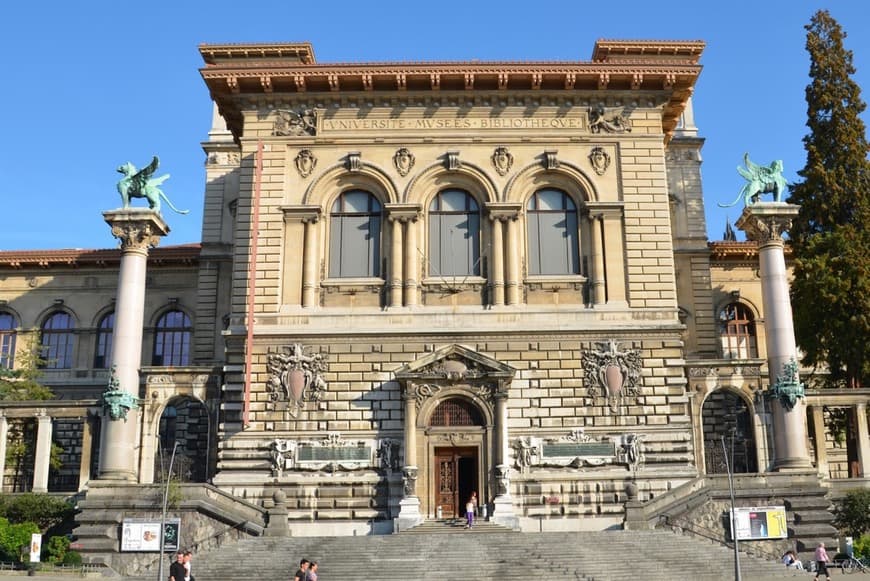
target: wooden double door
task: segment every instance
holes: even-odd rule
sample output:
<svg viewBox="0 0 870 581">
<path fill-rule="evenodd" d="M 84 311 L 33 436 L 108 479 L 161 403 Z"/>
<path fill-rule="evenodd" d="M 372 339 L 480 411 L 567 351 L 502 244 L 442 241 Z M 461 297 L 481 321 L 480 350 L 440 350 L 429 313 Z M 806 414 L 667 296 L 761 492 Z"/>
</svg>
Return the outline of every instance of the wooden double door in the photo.
<svg viewBox="0 0 870 581">
<path fill-rule="evenodd" d="M 435 449 L 435 480 L 436 492 L 435 496 L 436 508 L 440 506 L 443 518 L 454 518 L 464 515 L 464 506 L 472 492 L 478 492 L 478 498 L 482 497 L 478 485 L 478 453 L 476 447 L 440 447 Z"/>
</svg>

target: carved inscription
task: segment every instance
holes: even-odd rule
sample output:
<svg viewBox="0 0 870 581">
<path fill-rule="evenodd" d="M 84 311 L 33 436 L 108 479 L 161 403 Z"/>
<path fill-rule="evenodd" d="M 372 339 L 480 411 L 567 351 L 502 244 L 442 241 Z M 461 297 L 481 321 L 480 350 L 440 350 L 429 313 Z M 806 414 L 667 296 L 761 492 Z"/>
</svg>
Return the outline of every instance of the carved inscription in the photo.
<svg viewBox="0 0 870 581">
<path fill-rule="evenodd" d="M 576 130 L 585 129 L 584 118 L 574 117 L 504 117 L 502 118 L 440 118 L 418 119 L 326 119 L 322 120 L 322 131 L 329 132 L 400 130 L 474 130 L 535 129 Z"/>
</svg>

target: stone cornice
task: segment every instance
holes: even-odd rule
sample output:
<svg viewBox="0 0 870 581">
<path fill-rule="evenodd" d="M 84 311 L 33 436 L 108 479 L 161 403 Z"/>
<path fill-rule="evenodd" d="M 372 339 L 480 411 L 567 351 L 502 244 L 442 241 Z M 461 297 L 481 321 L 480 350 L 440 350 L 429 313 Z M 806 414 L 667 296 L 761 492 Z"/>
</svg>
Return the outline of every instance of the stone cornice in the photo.
<svg viewBox="0 0 870 581">
<path fill-rule="evenodd" d="M 711 254 L 711 259 L 715 262 L 741 261 L 750 260 L 757 260 L 758 256 L 758 243 L 754 241 L 712 241 L 707 243 Z M 786 244 L 784 248 L 786 260 L 790 259 L 792 255 L 792 250 L 790 245 Z"/>
<path fill-rule="evenodd" d="M 312 53 L 308 62 L 301 45 L 290 44 L 201 45 L 200 50 L 206 65 L 200 72 L 236 140 L 241 138 L 242 128 L 240 95 L 291 95 L 356 93 L 390 93 L 444 91 L 540 91 L 573 94 L 579 91 L 594 92 L 604 98 L 600 91 L 659 92 L 667 95 L 662 124 L 663 134 L 671 136 L 702 68 L 698 61 L 704 47 L 704 42 L 640 41 L 598 41 L 595 48 L 593 61 L 531 62 L 455 62 L 315 63 Z"/>
<path fill-rule="evenodd" d="M 53 249 L 51 250 L 26 250 L 0 251 L 0 269 L 51 268 L 116 267 L 120 262 L 122 252 L 118 249 Z M 149 254 L 148 261 L 149 265 L 181 265 L 186 266 L 198 263 L 201 247 L 199 243 L 153 248 Z"/>
</svg>

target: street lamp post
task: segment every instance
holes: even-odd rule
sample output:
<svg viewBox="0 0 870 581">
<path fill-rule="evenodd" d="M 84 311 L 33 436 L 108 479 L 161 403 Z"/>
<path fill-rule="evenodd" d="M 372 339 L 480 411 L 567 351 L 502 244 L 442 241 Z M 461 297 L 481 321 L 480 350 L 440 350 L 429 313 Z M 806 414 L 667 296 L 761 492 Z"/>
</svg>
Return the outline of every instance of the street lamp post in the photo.
<svg viewBox="0 0 870 581">
<path fill-rule="evenodd" d="M 158 581 L 165 579 L 163 575 L 165 542 L 165 526 L 168 501 L 169 484 L 171 480 L 174 459 L 179 442 L 175 440 L 168 469 L 168 473 L 164 478 L 164 485 L 160 526 L 160 547 L 158 571 Z"/>
<path fill-rule="evenodd" d="M 725 435 L 721 436 L 721 440 L 728 478 L 731 510 L 730 511 L 730 519 L 734 553 L 734 565 L 735 571 L 734 575 L 735 581 L 742 581 L 739 560 L 739 555 L 737 533 L 737 529 L 735 519 L 735 501 L 733 481 L 732 468 L 734 449 L 734 433 L 732 430 L 731 437 L 731 460 L 729 463 L 729 458 L 725 443 Z"/>
</svg>

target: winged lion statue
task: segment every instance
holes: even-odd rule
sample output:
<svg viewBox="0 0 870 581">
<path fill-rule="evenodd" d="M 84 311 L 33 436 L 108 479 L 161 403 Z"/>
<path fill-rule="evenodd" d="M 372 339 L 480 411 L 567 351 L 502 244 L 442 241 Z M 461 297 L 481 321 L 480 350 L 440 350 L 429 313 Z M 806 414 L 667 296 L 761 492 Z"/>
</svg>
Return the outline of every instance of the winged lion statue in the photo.
<svg viewBox="0 0 870 581">
<path fill-rule="evenodd" d="M 159 158 L 155 155 L 150 164 L 139 171 L 132 163 L 127 162 L 117 168 L 118 172 L 124 176 L 117 184 L 117 189 L 121 197 L 125 209 L 129 207 L 131 198 L 146 198 L 151 209 L 159 214 L 161 210 L 161 198 L 166 201 L 167 205 L 174 211 L 180 214 L 188 214 L 189 210 L 178 210 L 159 187 L 171 175 L 167 174 L 158 177 L 152 178 L 159 165 Z"/>
<path fill-rule="evenodd" d="M 775 202 L 782 202 L 783 195 L 787 187 L 787 182 L 783 175 L 783 160 L 775 160 L 767 166 L 761 166 L 751 161 L 748 153 L 744 153 L 745 168 L 738 166 L 736 171 L 748 181 L 742 188 L 736 199 L 731 204 L 717 204 L 721 207 L 731 207 L 737 204 L 742 196 L 745 206 L 756 204 L 761 194 L 768 193 L 773 193 Z"/>
</svg>

